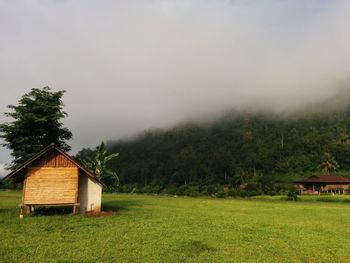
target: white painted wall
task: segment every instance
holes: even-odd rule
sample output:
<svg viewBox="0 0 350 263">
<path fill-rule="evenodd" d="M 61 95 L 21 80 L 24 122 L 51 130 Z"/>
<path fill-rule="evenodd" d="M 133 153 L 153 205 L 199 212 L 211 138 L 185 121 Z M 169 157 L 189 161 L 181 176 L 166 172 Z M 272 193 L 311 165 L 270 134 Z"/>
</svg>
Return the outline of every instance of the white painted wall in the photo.
<svg viewBox="0 0 350 263">
<path fill-rule="evenodd" d="M 80 213 L 93 212 L 101 212 L 101 208 L 102 186 L 90 177 L 83 173 L 80 173 L 79 178 L 78 202 L 80 203 L 80 207 L 79 211 Z"/>
</svg>

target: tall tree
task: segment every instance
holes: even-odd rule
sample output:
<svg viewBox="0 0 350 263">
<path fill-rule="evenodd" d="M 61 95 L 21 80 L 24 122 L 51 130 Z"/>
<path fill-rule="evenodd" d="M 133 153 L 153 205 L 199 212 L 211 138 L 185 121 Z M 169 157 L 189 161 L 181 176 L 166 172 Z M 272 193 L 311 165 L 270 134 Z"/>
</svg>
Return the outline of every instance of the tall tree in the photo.
<svg viewBox="0 0 350 263">
<path fill-rule="evenodd" d="M 334 158 L 330 153 L 326 152 L 325 154 L 324 152 L 323 160 L 319 167 L 322 171 L 329 175 L 332 172 L 336 171 L 339 167 L 338 163 L 337 162 Z"/>
<path fill-rule="evenodd" d="M 17 105 L 8 105 L 8 108 L 12 110 L 11 112 L 4 112 L 5 116 L 12 119 L 12 121 L 0 124 L 0 136 L 6 142 L 1 145 L 10 148 L 13 161 L 7 168 L 14 169 L 23 163 L 49 144 L 54 143 L 66 151 L 70 150 L 70 146 L 65 142 L 72 137 L 72 133 L 68 129 L 63 127 L 62 119 L 68 116 L 63 110 L 62 96 L 65 94 L 65 90 L 54 92 L 48 86 L 41 89 L 33 89 L 28 93 L 23 95 Z"/>
</svg>

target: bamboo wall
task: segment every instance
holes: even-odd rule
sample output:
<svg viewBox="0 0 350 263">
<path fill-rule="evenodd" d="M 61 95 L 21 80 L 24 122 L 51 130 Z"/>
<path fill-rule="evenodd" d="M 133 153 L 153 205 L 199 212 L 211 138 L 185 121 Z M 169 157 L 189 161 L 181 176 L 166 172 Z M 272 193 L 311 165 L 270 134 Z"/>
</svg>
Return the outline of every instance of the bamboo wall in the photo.
<svg viewBox="0 0 350 263">
<path fill-rule="evenodd" d="M 78 167 L 60 168 L 54 168 L 42 167 L 40 168 L 28 168 L 27 171 L 24 185 L 23 202 L 25 204 L 60 204 L 75 203 L 77 202 L 78 186 Z"/>
<path fill-rule="evenodd" d="M 321 189 L 323 190 L 339 190 L 337 189 L 345 190 L 349 188 L 349 184 L 328 184 Z"/>
<path fill-rule="evenodd" d="M 28 168 L 26 168 L 24 185 L 23 190 L 23 196 L 22 200 L 23 204 L 68 204 L 77 203 L 78 187 L 78 173 L 79 168 L 70 160 L 65 156 L 56 150 L 53 149 L 33 162 Z"/>
</svg>

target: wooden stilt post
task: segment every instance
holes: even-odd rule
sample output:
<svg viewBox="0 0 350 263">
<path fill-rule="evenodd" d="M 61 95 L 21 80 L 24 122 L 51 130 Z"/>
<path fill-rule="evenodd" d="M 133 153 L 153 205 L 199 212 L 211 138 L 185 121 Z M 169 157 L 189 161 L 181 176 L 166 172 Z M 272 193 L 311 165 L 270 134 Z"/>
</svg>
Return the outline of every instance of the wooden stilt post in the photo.
<svg viewBox="0 0 350 263">
<path fill-rule="evenodd" d="M 20 211 L 19 218 L 22 219 L 23 219 L 24 213 L 24 207 L 22 203 L 20 206 Z"/>
<path fill-rule="evenodd" d="M 73 215 L 75 215 L 77 211 L 77 209 L 76 205 L 73 205 Z"/>
</svg>

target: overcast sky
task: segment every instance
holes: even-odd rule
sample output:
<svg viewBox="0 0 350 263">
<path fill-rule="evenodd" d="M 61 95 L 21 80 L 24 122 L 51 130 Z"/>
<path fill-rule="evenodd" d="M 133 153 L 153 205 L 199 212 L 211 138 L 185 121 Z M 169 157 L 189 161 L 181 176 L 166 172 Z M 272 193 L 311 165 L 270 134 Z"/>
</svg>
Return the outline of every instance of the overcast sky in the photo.
<svg viewBox="0 0 350 263">
<path fill-rule="evenodd" d="M 32 88 L 40 88 L 48 85 L 55 90 L 68 90 L 63 99 L 69 116 L 64 123 L 73 133 L 74 137 L 71 143 L 75 152 L 81 148 L 94 146 L 102 140 L 123 138 L 153 127 L 167 127 L 182 121 L 217 115 L 230 108 L 244 108 L 252 105 L 277 111 L 294 110 L 306 104 L 324 99 L 336 93 L 338 86 L 350 76 L 350 1 L 322 0 L 231 0 L 142 0 L 118 1 L 58 0 L 54 1 L 28 0 L 0 0 L 0 81 L 1 85 L 0 112 L 6 111 L 6 104 L 16 104 L 21 96 Z M 2 164 L 9 161 L 9 151 L 0 148 L 0 175 L 2 172 Z M 6 119 L 1 115 L 0 123 Z"/>
</svg>

